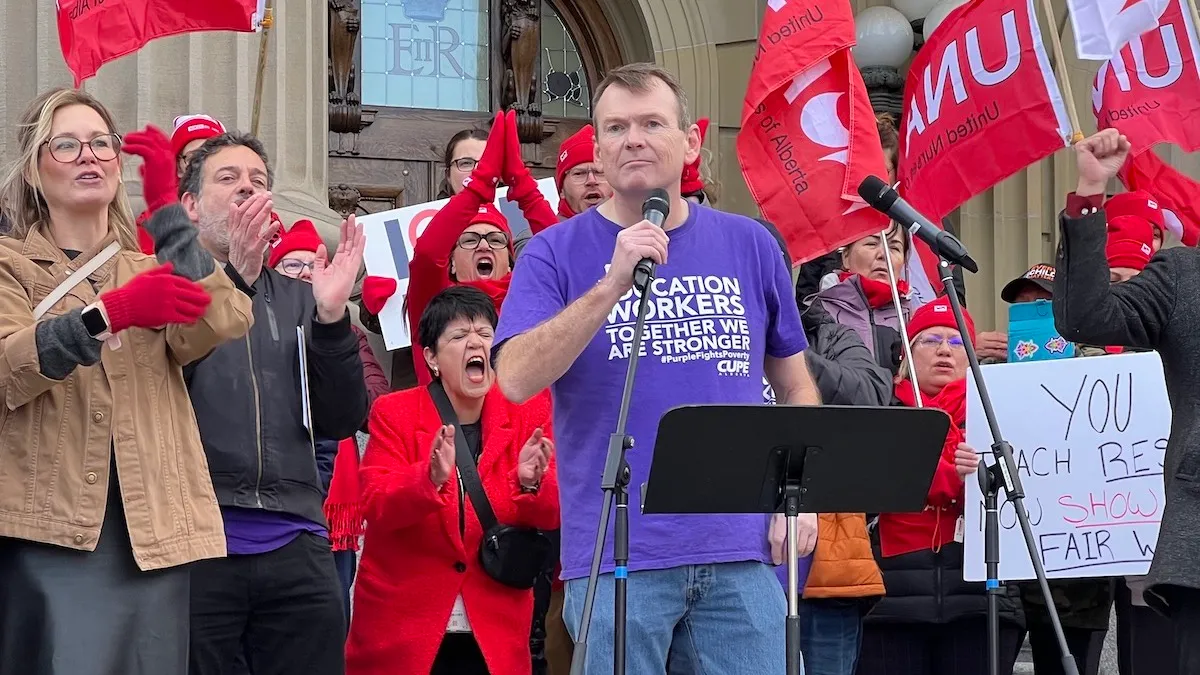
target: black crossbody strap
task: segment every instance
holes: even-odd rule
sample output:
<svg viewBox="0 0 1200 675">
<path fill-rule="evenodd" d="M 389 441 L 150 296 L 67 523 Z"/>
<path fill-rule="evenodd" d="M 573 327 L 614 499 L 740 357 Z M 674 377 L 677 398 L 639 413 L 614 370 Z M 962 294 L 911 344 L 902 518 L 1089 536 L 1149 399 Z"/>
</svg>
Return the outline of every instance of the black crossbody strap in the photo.
<svg viewBox="0 0 1200 675">
<path fill-rule="evenodd" d="M 443 425 L 451 425 L 455 426 L 456 463 L 464 490 L 471 501 L 484 532 L 489 533 L 497 527 L 498 522 L 482 484 L 474 458 L 452 405 L 440 381 L 436 380 L 428 384 L 428 391 L 438 410 Z"/>
</svg>

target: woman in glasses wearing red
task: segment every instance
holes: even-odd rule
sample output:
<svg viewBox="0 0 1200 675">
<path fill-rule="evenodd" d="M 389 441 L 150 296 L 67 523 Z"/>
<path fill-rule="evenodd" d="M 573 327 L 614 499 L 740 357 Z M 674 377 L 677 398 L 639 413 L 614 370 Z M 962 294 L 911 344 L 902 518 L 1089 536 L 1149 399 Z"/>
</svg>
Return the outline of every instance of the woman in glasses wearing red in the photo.
<svg viewBox="0 0 1200 675">
<path fill-rule="evenodd" d="M 987 672 L 986 598 L 982 583 L 964 583 L 962 532 L 966 478 L 977 471 L 980 459 L 965 443 L 967 354 L 948 301 L 944 296 L 917 309 L 906 326 L 912 349 L 912 363 L 903 364 L 895 389 L 897 404 L 916 408 L 914 384 L 919 388 L 924 407 L 940 409 L 949 415 L 951 423 L 923 512 L 880 514 L 873 540 L 887 593 L 865 619 L 858 675 L 980 675 Z M 1020 626 L 1015 605 L 1005 597 L 1001 609 L 1001 672 L 1010 673 L 1017 655 Z M 976 334 L 969 313 L 965 318 L 972 337 Z"/>
<path fill-rule="evenodd" d="M 499 309 L 507 292 L 513 260 L 512 233 L 506 218 L 493 204 L 497 186 L 502 179 L 508 187 L 507 199 L 518 203 L 534 234 L 558 222 L 558 218 L 541 193 L 538 185 L 521 158 L 515 113 L 497 113 L 481 157 L 468 177 L 462 181 L 463 188 L 435 215 L 415 244 L 413 258 L 410 262 L 406 314 L 413 340 L 412 351 L 415 372 L 420 385 L 427 385 L 432 378 L 423 361 L 422 346 L 414 330 L 430 298 L 451 285 L 466 284 L 484 291 Z M 363 303 L 369 313 L 377 315 L 397 288 L 395 279 L 367 276 L 363 285 Z"/>
</svg>

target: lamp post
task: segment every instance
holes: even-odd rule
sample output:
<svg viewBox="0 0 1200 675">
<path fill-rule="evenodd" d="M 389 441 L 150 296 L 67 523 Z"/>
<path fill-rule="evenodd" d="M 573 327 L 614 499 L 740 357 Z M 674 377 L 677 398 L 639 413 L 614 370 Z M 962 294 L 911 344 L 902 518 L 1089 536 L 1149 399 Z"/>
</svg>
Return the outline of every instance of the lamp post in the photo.
<svg viewBox="0 0 1200 675">
<path fill-rule="evenodd" d="M 901 115 L 905 77 L 904 72 L 913 53 L 922 46 L 932 33 L 954 9 L 964 4 L 968 0 L 892 0 L 893 6 L 877 6 L 864 9 L 855 18 L 856 46 L 853 52 L 855 61 L 860 69 L 873 109 L 878 113 L 890 113 L 898 119 Z"/>
</svg>

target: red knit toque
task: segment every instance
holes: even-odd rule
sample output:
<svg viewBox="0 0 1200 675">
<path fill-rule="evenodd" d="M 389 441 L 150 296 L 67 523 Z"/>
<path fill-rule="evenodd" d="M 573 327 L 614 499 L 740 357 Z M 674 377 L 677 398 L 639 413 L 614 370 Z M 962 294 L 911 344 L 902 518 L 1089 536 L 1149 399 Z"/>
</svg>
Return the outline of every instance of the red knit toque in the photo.
<svg viewBox="0 0 1200 675">
<path fill-rule="evenodd" d="M 908 339 L 911 343 L 924 330 L 935 327 L 944 327 L 959 330 L 948 297 L 942 296 L 920 307 L 909 320 L 907 326 Z M 963 307 L 964 318 L 972 341 L 974 341 L 976 334 L 974 322 L 968 311 Z"/>
<path fill-rule="evenodd" d="M 1106 255 L 1110 268 L 1128 268 L 1142 271 L 1152 256 L 1153 230 L 1151 223 L 1141 216 L 1124 215 L 1116 217 L 1108 216 L 1107 221 L 1108 238 L 1106 248 Z"/>
<path fill-rule="evenodd" d="M 176 117 L 174 121 L 174 128 L 171 138 L 171 144 L 174 157 L 178 158 L 187 144 L 195 140 L 203 140 L 224 134 L 226 130 L 220 122 L 214 118 L 204 115 L 185 115 Z"/>
<path fill-rule="evenodd" d="M 595 137 L 593 125 L 588 124 L 561 143 L 559 150 L 555 176 L 556 186 L 561 194 L 566 173 L 578 165 L 595 161 L 594 149 Z"/>
<path fill-rule="evenodd" d="M 272 244 L 268 260 L 268 266 L 274 268 L 284 256 L 291 252 L 302 251 L 307 251 L 315 253 L 323 242 L 311 220 L 298 220 Z"/>
<path fill-rule="evenodd" d="M 1122 217 L 1135 216 L 1144 220 L 1161 230 L 1165 229 L 1165 221 L 1163 213 L 1158 204 L 1148 192 L 1140 190 L 1132 192 L 1121 193 L 1107 200 L 1104 204 L 1105 215 L 1109 220 Z"/>
</svg>

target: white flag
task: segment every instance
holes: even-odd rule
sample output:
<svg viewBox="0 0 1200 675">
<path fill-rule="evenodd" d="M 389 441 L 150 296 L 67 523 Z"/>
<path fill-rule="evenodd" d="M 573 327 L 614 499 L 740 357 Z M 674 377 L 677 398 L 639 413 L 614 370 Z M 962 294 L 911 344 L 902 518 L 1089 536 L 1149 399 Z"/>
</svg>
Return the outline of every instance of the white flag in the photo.
<svg viewBox="0 0 1200 675">
<path fill-rule="evenodd" d="M 1122 47 L 1142 34 L 1157 27 L 1160 19 L 1167 7 L 1169 0 L 1067 0 L 1074 31 L 1077 51 L 1080 58 L 1086 60 L 1106 61 L 1116 56 Z"/>
<path fill-rule="evenodd" d="M 260 32 L 262 29 L 262 22 L 266 14 L 266 0 L 258 0 L 256 10 L 252 17 L 252 25 L 255 32 Z"/>
</svg>

